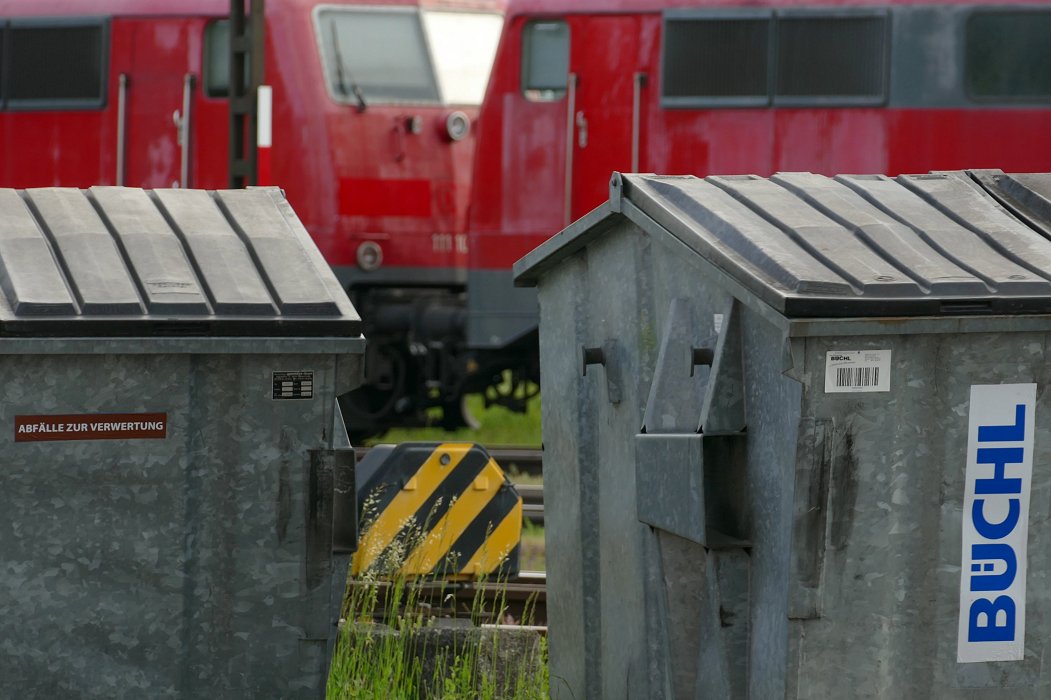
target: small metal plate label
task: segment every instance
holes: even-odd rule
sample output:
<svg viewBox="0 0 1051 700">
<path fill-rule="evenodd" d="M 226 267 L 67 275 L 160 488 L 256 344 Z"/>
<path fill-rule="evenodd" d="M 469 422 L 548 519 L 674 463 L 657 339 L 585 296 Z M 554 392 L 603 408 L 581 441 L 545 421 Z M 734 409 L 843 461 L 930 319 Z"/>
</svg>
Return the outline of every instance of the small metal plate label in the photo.
<svg viewBox="0 0 1051 700">
<path fill-rule="evenodd" d="M 853 351 L 835 350 L 826 352 L 825 393 L 886 392 L 890 392 L 891 349 Z"/>
<path fill-rule="evenodd" d="M 293 399 L 313 399 L 313 371 L 274 371 L 273 376 L 273 389 L 272 398 L 276 400 Z"/>
<path fill-rule="evenodd" d="M 965 482 L 962 507 L 962 545 L 957 656 L 959 663 L 1024 660 L 1025 654 L 1026 587 L 1028 527 L 1034 445 L 1036 384 L 971 385 L 968 425 Z"/>
</svg>

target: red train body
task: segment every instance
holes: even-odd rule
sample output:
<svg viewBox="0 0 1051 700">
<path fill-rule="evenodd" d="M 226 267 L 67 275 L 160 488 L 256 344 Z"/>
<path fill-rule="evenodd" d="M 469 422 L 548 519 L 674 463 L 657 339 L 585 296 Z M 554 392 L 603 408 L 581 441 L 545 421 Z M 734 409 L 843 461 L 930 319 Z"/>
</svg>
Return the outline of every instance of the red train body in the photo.
<svg viewBox="0 0 1051 700">
<path fill-rule="evenodd" d="M 491 350 L 535 342 L 535 295 L 512 287 L 509 270 L 515 260 L 607 198 L 611 170 L 679 174 L 772 174 L 781 170 L 823 173 L 921 173 L 938 169 L 997 168 L 1017 172 L 1049 170 L 1051 156 L 1051 7 L 1040 0 L 1015 2 L 768 0 L 762 2 L 677 0 L 512 0 L 487 95 L 482 107 L 470 221 L 469 339 L 472 346 Z"/>
<path fill-rule="evenodd" d="M 463 394 L 480 391 L 514 409 L 524 404 L 508 387 L 536 379 L 536 302 L 532 291 L 512 288 L 510 269 L 515 260 L 605 199 L 611 170 L 768 175 L 778 171 L 897 173 L 987 167 L 1037 172 L 1051 168 L 1051 8 L 1039 0 L 975 4 L 951 1 L 711 0 L 511 0 L 502 16 L 505 0 L 268 0 L 262 81 L 273 88 L 272 149 L 259 161 L 271 184 L 280 185 L 363 313 L 369 340 L 366 387 L 344 402 L 353 428 L 360 434 L 422 422 L 428 407 L 441 407 L 445 426 L 458 425 Z M 6 0 L 0 7 L 0 186 L 95 185 L 225 187 L 230 177 L 229 62 L 222 21 L 231 6 L 224 0 L 101 0 L 89 6 L 72 0 Z"/>
<path fill-rule="evenodd" d="M 448 328 L 462 322 L 467 255 L 465 231 L 474 148 L 473 130 L 502 25 L 502 0 L 269 0 L 265 5 L 262 83 L 272 87 L 272 146 L 259 161 L 267 183 L 281 186 L 319 247 L 355 299 L 368 327 L 371 382 L 380 389 L 350 403 L 355 425 L 366 433 L 380 428 L 371 421 L 414 423 L 435 399 L 435 385 L 457 392 L 449 355 Z M 123 185 L 142 187 L 225 188 L 230 179 L 229 0 L 102 0 L 89 4 L 67 0 L 10 0 L 0 4 L 0 145 L 0 187 Z"/>
</svg>

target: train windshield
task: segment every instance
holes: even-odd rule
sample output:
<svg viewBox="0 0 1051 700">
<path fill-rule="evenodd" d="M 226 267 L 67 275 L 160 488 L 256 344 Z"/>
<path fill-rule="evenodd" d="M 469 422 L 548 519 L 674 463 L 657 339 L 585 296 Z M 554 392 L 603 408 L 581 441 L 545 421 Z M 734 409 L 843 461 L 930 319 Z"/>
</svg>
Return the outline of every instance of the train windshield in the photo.
<svg viewBox="0 0 1051 700">
<path fill-rule="evenodd" d="M 424 12 L 424 24 L 434 61 L 442 94 L 447 104 L 468 105 L 480 105 L 484 96 L 503 24 L 503 16 L 492 13 L 473 13 L 442 11 Z"/>
<path fill-rule="evenodd" d="M 502 16 L 492 13 L 438 11 L 421 13 L 414 8 L 322 8 L 317 15 L 316 27 L 330 93 L 339 101 L 356 104 L 363 110 L 370 104 L 401 103 L 479 105 L 484 94 L 502 25 Z"/>
</svg>

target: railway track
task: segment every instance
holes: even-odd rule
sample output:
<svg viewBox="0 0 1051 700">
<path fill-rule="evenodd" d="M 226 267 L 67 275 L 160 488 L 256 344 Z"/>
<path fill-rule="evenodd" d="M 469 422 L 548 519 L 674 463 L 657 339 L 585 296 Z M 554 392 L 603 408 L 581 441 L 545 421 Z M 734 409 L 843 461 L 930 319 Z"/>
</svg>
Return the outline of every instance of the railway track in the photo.
<svg viewBox="0 0 1051 700">
<path fill-rule="evenodd" d="M 542 450 L 523 447 L 486 447 L 487 451 L 504 471 L 512 475 L 516 473 L 537 477 L 542 476 Z"/>
<path fill-rule="evenodd" d="M 375 587 L 376 599 L 373 617 L 382 622 L 392 615 L 418 614 L 430 617 L 470 619 L 479 624 L 496 625 L 516 624 L 546 628 L 546 572 L 525 571 L 504 580 L 454 581 L 422 579 L 405 583 L 406 588 L 398 592 L 399 608 L 393 612 L 389 600 L 393 585 L 387 582 L 351 581 L 354 588 Z"/>
<path fill-rule="evenodd" d="M 532 572 L 524 571 L 506 581 L 491 581 L 469 582 L 456 590 L 456 599 L 461 611 L 471 605 L 485 600 L 487 616 L 491 616 L 496 624 L 526 624 L 546 627 L 546 572 Z"/>
<path fill-rule="evenodd" d="M 544 521 L 544 508 L 543 485 L 521 484 L 517 484 L 514 486 L 523 500 L 523 519 L 535 524 L 543 525 Z"/>
</svg>

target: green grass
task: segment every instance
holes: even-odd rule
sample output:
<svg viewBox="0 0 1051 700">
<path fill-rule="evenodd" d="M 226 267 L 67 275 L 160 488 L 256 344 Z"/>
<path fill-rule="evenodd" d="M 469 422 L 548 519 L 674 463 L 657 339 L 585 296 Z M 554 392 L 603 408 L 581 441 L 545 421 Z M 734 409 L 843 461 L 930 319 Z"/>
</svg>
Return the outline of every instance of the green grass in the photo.
<svg viewBox="0 0 1051 700">
<path fill-rule="evenodd" d="M 414 700 L 425 697 L 447 700 L 541 700 L 549 697 L 549 684 L 546 639 L 527 630 L 520 633 L 534 640 L 524 648 L 506 643 L 507 632 L 475 628 L 438 628 L 435 620 L 420 612 L 413 589 L 402 581 L 392 583 L 394 601 L 385 603 L 394 617 L 384 617 L 386 624 L 374 622 L 369 606 L 376 603 L 375 592 L 359 585 L 350 597 L 356 607 L 349 609 L 336 646 L 326 690 L 328 700 Z M 474 604 L 478 613 L 484 604 L 479 593 Z"/>
<path fill-rule="evenodd" d="M 414 700 L 425 697 L 447 700 L 540 700 L 549 696 L 546 640 L 520 630 L 517 644 L 505 632 L 469 627 L 441 627 L 434 615 L 434 609 L 424 604 L 412 581 L 399 573 L 405 552 L 413 550 L 411 540 L 388 550 L 348 588 L 342 616 L 344 620 L 331 665 L 326 696 L 336 700 Z M 478 591 L 471 606 L 469 620 L 475 624 L 488 619 L 503 619 L 507 601 L 500 595 L 494 602 Z M 438 599 L 443 600 L 446 592 L 443 586 Z M 525 624 L 532 618 L 527 608 Z"/>
<path fill-rule="evenodd" d="M 466 428 L 454 431 L 444 431 L 440 427 L 405 429 L 392 429 L 381 436 L 365 441 L 368 445 L 395 443 L 410 441 L 472 441 L 486 446 L 509 445 L 528 447 L 539 447 L 541 443 L 540 410 L 540 396 L 529 401 L 526 413 L 520 415 L 500 406 L 485 408 L 483 397 L 474 394 L 467 398 L 468 411 L 482 424 L 478 430 Z M 434 420 L 439 420 L 436 412 Z"/>
<path fill-rule="evenodd" d="M 520 570 L 525 571 L 546 571 L 544 528 L 529 521 L 524 521 L 521 538 L 520 551 Z"/>
<path fill-rule="evenodd" d="M 543 485 L 543 474 L 532 474 L 521 472 L 517 468 L 513 463 L 510 467 L 504 468 L 503 465 L 500 465 L 512 482 L 517 485 Z"/>
<path fill-rule="evenodd" d="M 397 561 L 384 563 L 385 572 L 367 571 L 349 591 L 344 604 L 344 624 L 334 654 L 327 690 L 327 698 L 374 700 L 416 700 L 424 687 L 426 696 L 451 700 L 538 700 L 549 697 L 546 638 L 540 638 L 538 663 L 529 665 L 497 648 L 499 636 L 483 636 L 472 646 L 459 647 L 427 678 L 417 646 L 420 632 L 437 622 L 420 609 L 414 587 L 402 576 L 391 573 L 399 568 Z M 438 428 L 394 429 L 366 444 L 399 443 L 409 441 L 471 441 L 487 446 L 508 445 L 539 448 L 541 441 L 539 396 L 529 402 L 526 414 L 517 414 L 497 405 L 486 409 L 481 396 L 468 397 L 468 409 L 482 425 L 478 430 L 464 429 L 448 432 Z M 526 523 L 523 528 L 521 569 L 544 570 L 544 528 Z M 380 598 L 378 590 L 389 579 L 390 593 L 383 601 L 384 610 L 377 610 Z M 472 607 L 472 617 L 487 604 L 479 594 Z M 386 626 L 373 623 L 376 617 L 386 621 Z M 499 673 L 494 673 L 494 665 L 500 665 Z M 511 474 L 512 481 L 523 476 Z"/>
</svg>

